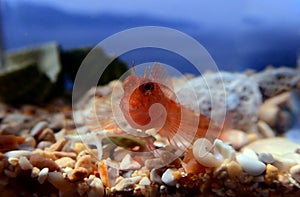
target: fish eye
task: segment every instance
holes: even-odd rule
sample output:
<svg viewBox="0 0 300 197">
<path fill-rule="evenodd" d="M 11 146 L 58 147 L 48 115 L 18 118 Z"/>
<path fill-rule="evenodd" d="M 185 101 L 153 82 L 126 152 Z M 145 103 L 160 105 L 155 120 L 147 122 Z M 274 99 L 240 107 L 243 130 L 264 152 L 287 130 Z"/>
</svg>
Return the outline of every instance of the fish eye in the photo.
<svg viewBox="0 0 300 197">
<path fill-rule="evenodd" d="M 150 82 L 146 82 L 148 83 L 143 84 L 140 86 L 142 91 L 144 92 L 149 91 L 155 90 L 154 89 L 154 84 Z"/>
</svg>

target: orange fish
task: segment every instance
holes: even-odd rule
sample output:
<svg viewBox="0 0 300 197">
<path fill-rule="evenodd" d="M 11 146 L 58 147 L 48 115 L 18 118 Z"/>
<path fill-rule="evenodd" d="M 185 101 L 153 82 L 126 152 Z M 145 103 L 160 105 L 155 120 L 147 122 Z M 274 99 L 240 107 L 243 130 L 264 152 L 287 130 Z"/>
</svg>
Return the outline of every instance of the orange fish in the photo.
<svg viewBox="0 0 300 197">
<path fill-rule="evenodd" d="M 221 127 L 216 126 L 210 119 L 201 114 L 197 113 L 190 109 L 182 105 L 176 101 L 176 95 L 173 90 L 171 80 L 165 68 L 156 62 L 152 68 L 151 73 L 147 68 L 143 77 L 136 76 L 134 69 L 134 64 L 132 67 L 132 73 L 125 79 L 123 84 L 124 94 L 120 102 L 120 108 L 125 118 L 131 127 L 144 131 L 153 128 L 157 128 L 157 133 L 167 138 L 170 144 L 181 149 L 187 149 L 197 138 L 206 137 L 211 137 L 215 138 Z"/>
</svg>

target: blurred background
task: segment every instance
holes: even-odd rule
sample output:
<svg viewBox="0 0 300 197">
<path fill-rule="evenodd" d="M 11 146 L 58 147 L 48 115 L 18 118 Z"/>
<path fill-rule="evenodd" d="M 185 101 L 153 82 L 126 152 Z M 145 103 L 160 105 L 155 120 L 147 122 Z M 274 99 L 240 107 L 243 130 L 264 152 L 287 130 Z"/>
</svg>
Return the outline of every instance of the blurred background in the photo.
<svg viewBox="0 0 300 197">
<path fill-rule="evenodd" d="M 221 70 L 234 70 L 238 71 L 250 68 L 261 69 L 268 65 L 281 66 L 279 65 L 295 66 L 300 48 L 300 2 L 296 0 L 246 0 L 242 1 L 238 0 L 225 1 L 219 0 L 202 1 L 194 0 L 183 2 L 179 0 L 146 0 L 142 1 L 134 0 L 79 0 L 66 1 L 55 0 L 2 0 L 1 4 L 2 24 L 2 43 L 4 50 L 9 51 L 26 46 L 34 45 L 50 41 L 57 41 L 63 49 L 69 49 L 88 46 L 93 47 L 102 40 L 113 34 L 128 28 L 147 25 L 155 25 L 175 28 L 193 37 L 207 49 Z M 133 60 L 138 63 L 155 59 L 159 56 L 160 61 L 171 64 L 176 64 L 184 70 L 185 61 L 166 52 L 146 50 L 124 55 L 121 59 L 130 64 Z M 187 72 L 192 71 L 187 68 Z"/>
</svg>

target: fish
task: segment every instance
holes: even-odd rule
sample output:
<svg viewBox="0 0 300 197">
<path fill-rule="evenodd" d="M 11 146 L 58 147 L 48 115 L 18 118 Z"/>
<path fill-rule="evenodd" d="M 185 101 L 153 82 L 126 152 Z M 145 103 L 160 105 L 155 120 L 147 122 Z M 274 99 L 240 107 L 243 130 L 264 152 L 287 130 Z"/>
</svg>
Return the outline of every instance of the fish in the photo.
<svg viewBox="0 0 300 197">
<path fill-rule="evenodd" d="M 154 63 L 151 69 L 146 68 L 143 76 L 137 76 L 134 69 L 134 64 L 132 64 L 132 71 L 130 75 L 126 77 L 123 83 L 123 87 L 124 93 L 120 101 L 119 105 L 124 117 L 130 126 L 136 129 L 142 130 L 144 132 L 151 128 L 155 128 L 158 134 L 168 139 L 169 143 L 175 147 L 183 150 L 190 147 L 196 139 L 206 137 L 215 138 L 221 130 L 219 125 L 215 123 L 209 118 L 200 113 L 196 113 L 191 109 L 180 104 L 176 99 L 176 94 L 174 91 L 171 78 L 165 68 L 159 63 Z"/>
</svg>

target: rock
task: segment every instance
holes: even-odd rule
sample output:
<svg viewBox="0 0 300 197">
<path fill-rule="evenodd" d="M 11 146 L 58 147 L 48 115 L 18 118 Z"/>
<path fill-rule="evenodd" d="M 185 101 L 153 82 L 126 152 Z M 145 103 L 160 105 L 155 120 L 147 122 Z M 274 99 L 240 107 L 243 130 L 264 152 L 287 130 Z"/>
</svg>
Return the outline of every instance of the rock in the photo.
<svg viewBox="0 0 300 197">
<path fill-rule="evenodd" d="M 64 146 L 67 142 L 67 141 L 66 139 L 62 139 L 58 141 L 52 145 L 48 148 L 45 148 L 45 150 L 50 151 L 61 151 Z"/>
<path fill-rule="evenodd" d="M 139 185 L 147 186 L 150 186 L 151 182 L 148 177 L 144 177 L 140 180 Z"/>
<path fill-rule="evenodd" d="M 56 141 L 53 130 L 49 128 L 45 128 L 47 129 L 44 129 L 40 135 L 38 137 L 38 141 L 48 141 L 53 143 L 57 142 Z"/>
<path fill-rule="evenodd" d="M 247 155 L 245 156 L 252 158 L 256 160 L 258 160 L 258 156 L 257 155 L 252 149 L 244 148 L 242 151 L 243 155 Z"/>
<path fill-rule="evenodd" d="M 209 152 L 212 148 L 213 147 L 210 141 L 204 138 L 200 138 L 196 140 L 193 145 L 193 154 L 196 160 L 202 165 L 206 167 L 216 167 L 220 165 L 221 163 L 221 162 L 215 155 L 210 152 Z"/>
<path fill-rule="evenodd" d="M 141 168 L 141 166 L 137 161 L 133 160 L 129 154 L 127 154 L 123 159 L 120 164 L 120 170 L 135 170 Z"/>
<path fill-rule="evenodd" d="M 37 146 L 37 148 L 42 149 L 44 149 L 49 147 L 54 143 L 47 141 L 40 141 Z"/>
<path fill-rule="evenodd" d="M 275 182 L 273 181 L 276 180 L 278 175 L 279 169 L 274 166 L 270 164 L 267 164 L 266 168 L 265 181 L 267 184 L 271 184 Z"/>
<path fill-rule="evenodd" d="M 92 160 L 90 155 L 87 155 L 80 157 L 77 161 L 75 165 L 75 169 L 79 168 L 83 168 L 87 170 L 88 173 L 91 173 L 93 170 L 92 164 Z"/>
<path fill-rule="evenodd" d="M 133 188 L 134 184 L 138 183 L 142 178 L 141 176 L 135 176 L 137 177 L 125 178 L 124 178 L 118 182 L 115 186 L 110 189 L 113 191 L 125 191 L 127 189 Z"/>
<path fill-rule="evenodd" d="M 176 169 L 170 169 L 170 168 L 166 170 L 163 174 L 161 179 L 163 183 L 167 184 L 169 186 L 175 186 L 177 181 L 175 177 L 174 178 L 173 173 L 174 173 L 178 170 Z"/>
<path fill-rule="evenodd" d="M 294 162 L 294 159 L 288 158 L 283 157 L 280 155 L 273 154 L 273 155 L 275 162 L 271 165 L 273 165 L 279 169 L 279 171 L 283 172 L 287 172 L 290 168 L 291 167 L 297 164 L 295 160 Z"/>
<path fill-rule="evenodd" d="M 89 148 L 84 144 L 81 142 L 76 142 L 74 145 L 74 151 L 78 154 L 83 151 Z"/>
<path fill-rule="evenodd" d="M 33 178 L 37 177 L 39 175 L 40 171 L 40 169 L 36 167 L 34 167 L 32 168 L 31 177 Z"/>
<path fill-rule="evenodd" d="M 0 152 L 4 152 L 11 151 L 15 149 L 17 149 L 18 145 L 24 143 L 25 141 L 25 139 L 21 137 L 14 135 L 0 135 Z"/>
<path fill-rule="evenodd" d="M 239 176 L 242 172 L 242 167 L 235 161 L 230 161 L 230 162 L 226 164 L 227 171 L 230 178 L 234 178 Z"/>
<path fill-rule="evenodd" d="M 38 154 L 33 154 L 30 158 L 30 163 L 34 166 L 40 169 L 47 168 L 49 168 L 49 171 L 59 171 L 60 169 L 60 168 L 53 160 L 46 158 L 45 158 L 42 156 Z"/>
<path fill-rule="evenodd" d="M 151 159 L 147 159 L 145 162 L 145 167 L 150 170 L 155 169 L 159 166 L 163 166 L 163 163 L 161 158 L 155 158 Z"/>
<path fill-rule="evenodd" d="M 91 178 L 90 179 L 91 175 L 87 181 L 88 182 L 89 182 L 90 189 L 87 193 L 87 196 L 90 197 L 100 197 L 104 196 L 104 187 L 102 182 L 101 179 L 100 179 L 96 177 Z"/>
<path fill-rule="evenodd" d="M 228 143 L 230 143 L 234 148 L 234 149 L 238 150 L 250 142 L 251 139 L 249 137 L 245 132 L 240 130 L 231 129 L 226 131 L 225 131 L 221 133 L 220 139 L 225 142 Z"/>
<path fill-rule="evenodd" d="M 9 158 L 12 157 L 18 158 L 22 156 L 28 157 L 32 155 L 32 152 L 31 151 L 21 150 L 14 150 L 12 151 L 7 152 L 6 151 L 5 156 Z"/>
<path fill-rule="evenodd" d="M 55 162 L 60 168 L 71 167 L 69 168 L 74 168 L 75 164 L 75 160 L 71 159 L 73 158 L 66 157 L 62 157 L 62 158 L 55 160 Z"/>
<path fill-rule="evenodd" d="M 41 184 L 45 183 L 44 182 L 47 178 L 49 170 L 49 168 L 43 168 L 39 173 L 38 178 L 38 182 Z"/>
<path fill-rule="evenodd" d="M 8 162 L 13 166 L 19 165 L 18 164 L 19 159 L 14 157 L 10 157 L 9 159 L 8 157 Z"/>
<path fill-rule="evenodd" d="M 76 169 L 72 170 L 68 173 L 68 177 L 71 182 L 73 182 L 77 181 L 82 180 L 87 177 L 89 173 L 88 174 L 88 170 L 82 167 L 77 167 L 79 168 L 74 168 Z"/>
<path fill-rule="evenodd" d="M 76 191 L 76 185 L 71 183 L 71 182 L 66 179 L 65 178 L 61 172 L 49 172 L 48 174 L 47 181 L 52 184 L 55 188 L 62 192 L 67 191 Z"/>
<path fill-rule="evenodd" d="M 268 153 L 260 153 L 258 156 L 259 160 L 267 164 L 271 164 L 275 162 L 274 158 L 273 158 L 272 154 Z"/>
<path fill-rule="evenodd" d="M 35 148 L 36 144 L 36 142 L 34 138 L 35 137 L 29 136 L 25 138 L 25 143 L 24 141 L 23 145 L 27 145 L 32 148 Z"/>
<path fill-rule="evenodd" d="M 269 125 L 265 122 L 261 120 L 259 121 L 258 121 L 257 125 L 260 132 L 265 138 L 271 138 L 275 137 L 275 133 Z"/>
<path fill-rule="evenodd" d="M 242 148 L 248 148 L 253 150 L 257 153 L 271 153 L 274 157 L 274 154 L 281 155 L 283 155 L 289 153 L 294 153 L 300 146 L 299 144 L 292 142 L 285 138 L 280 137 L 277 137 L 273 138 L 261 139 L 249 144 Z"/>
<path fill-rule="evenodd" d="M 98 170 L 100 177 L 102 181 L 105 186 L 110 187 L 114 185 L 115 185 L 117 177 L 119 177 L 119 163 L 109 160 L 101 160 L 98 164 Z"/>
<path fill-rule="evenodd" d="M 242 154 L 239 155 L 238 154 L 236 158 L 239 164 L 240 164 L 244 171 L 253 176 L 257 176 L 263 173 L 264 172 L 266 167 L 265 164 L 257 160 Z"/>
<path fill-rule="evenodd" d="M 38 122 L 30 131 L 29 134 L 34 137 L 35 136 L 39 134 L 45 129 L 47 128 L 48 124 L 46 121 L 42 121 Z"/>
<path fill-rule="evenodd" d="M 150 180 L 155 183 L 159 184 L 163 184 L 162 183 L 161 177 L 162 173 L 160 169 L 152 169 L 150 172 Z"/>
<path fill-rule="evenodd" d="M 18 163 L 19 161 L 19 166 L 20 166 L 22 170 L 30 170 L 34 167 L 32 165 L 26 157 L 22 156 L 20 157 Z"/>
<path fill-rule="evenodd" d="M 258 114 L 259 119 L 265 122 L 272 127 L 274 127 L 275 126 L 277 121 L 278 121 L 280 109 L 277 105 L 275 105 L 264 103 L 264 104 L 260 106 Z"/>
<path fill-rule="evenodd" d="M 300 182 L 300 165 L 298 165 L 300 164 L 296 165 L 292 167 L 291 167 L 289 171 L 293 179 L 295 179 L 299 184 Z"/>
</svg>

